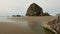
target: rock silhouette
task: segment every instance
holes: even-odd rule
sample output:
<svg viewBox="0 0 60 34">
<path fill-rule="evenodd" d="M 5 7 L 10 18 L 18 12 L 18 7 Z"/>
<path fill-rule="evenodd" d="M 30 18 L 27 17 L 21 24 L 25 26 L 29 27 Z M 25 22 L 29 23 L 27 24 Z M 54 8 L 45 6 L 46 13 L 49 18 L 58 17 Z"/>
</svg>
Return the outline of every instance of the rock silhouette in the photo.
<svg viewBox="0 0 60 34">
<path fill-rule="evenodd" d="M 26 16 L 51 16 L 47 13 L 43 13 L 43 9 L 41 7 L 34 3 L 32 3 L 29 7 L 27 11 Z"/>
<path fill-rule="evenodd" d="M 21 15 L 12 15 L 12 17 L 21 17 Z"/>
<path fill-rule="evenodd" d="M 26 16 L 39 16 L 43 14 L 43 12 L 42 8 L 37 5 L 38 4 L 32 3 L 34 4 L 31 4 L 27 11 Z"/>
<path fill-rule="evenodd" d="M 52 15 L 48 15 L 50 14 L 46 12 L 47 13 L 43 13 L 43 16 L 50 16 Z"/>
</svg>

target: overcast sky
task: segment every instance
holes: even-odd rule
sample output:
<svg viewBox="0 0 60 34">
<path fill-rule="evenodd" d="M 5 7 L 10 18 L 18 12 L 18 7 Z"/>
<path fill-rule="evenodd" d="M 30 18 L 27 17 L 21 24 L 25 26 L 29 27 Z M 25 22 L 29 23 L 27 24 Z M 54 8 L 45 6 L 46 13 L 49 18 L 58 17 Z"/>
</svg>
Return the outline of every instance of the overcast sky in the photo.
<svg viewBox="0 0 60 34">
<path fill-rule="evenodd" d="M 30 4 L 35 3 L 42 7 L 44 12 L 47 12 L 52 15 L 57 15 L 55 14 L 60 13 L 60 0 L 0 0 L 0 16 L 4 16 L 13 15 L 19 14 L 17 15 L 25 15 L 28 7 L 29 7 Z"/>
</svg>

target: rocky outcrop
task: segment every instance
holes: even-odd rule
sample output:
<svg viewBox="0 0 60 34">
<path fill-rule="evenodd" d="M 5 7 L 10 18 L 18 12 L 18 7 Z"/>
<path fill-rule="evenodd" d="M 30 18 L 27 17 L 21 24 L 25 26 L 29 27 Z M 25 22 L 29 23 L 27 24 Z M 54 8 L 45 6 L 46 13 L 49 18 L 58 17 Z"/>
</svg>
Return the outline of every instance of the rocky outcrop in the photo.
<svg viewBox="0 0 60 34">
<path fill-rule="evenodd" d="M 59 16 L 60 14 L 56 14 L 56 16 Z"/>
<path fill-rule="evenodd" d="M 56 34 L 60 34 L 60 15 L 57 17 L 58 18 L 48 22 L 48 26 L 49 25 L 58 33 Z"/>
<path fill-rule="evenodd" d="M 48 21 L 48 23 L 43 25 L 43 28 L 49 30 L 54 33 L 56 34 L 60 34 L 60 14 L 59 16 L 51 21 Z"/>
<path fill-rule="evenodd" d="M 38 16 L 43 15 L 43 11 L 42 8 L 37 5 L 38 4 L 32 3 L 34 4 L 31 4 L 27 11 L 26 16 Z"/>
<path fill-rule="evenodd" d="M 27 11 L 26 16 L 51 16 L 47 13 L 43 13 L 43 9 L 41 7 L 34 3 L 32 3 L 29 7 Z"/>
<path fill-rule="evenodd" d="M 52 16 L 48 14 L 50 13 L 45 12 L 47 13 L 43 13 L 42 17 L 43 16 Z"/>
<path fill-rule="evenodd" d="M 12 15 L 12 17 L 21 17 L 21 15 Z"/>
</svg>

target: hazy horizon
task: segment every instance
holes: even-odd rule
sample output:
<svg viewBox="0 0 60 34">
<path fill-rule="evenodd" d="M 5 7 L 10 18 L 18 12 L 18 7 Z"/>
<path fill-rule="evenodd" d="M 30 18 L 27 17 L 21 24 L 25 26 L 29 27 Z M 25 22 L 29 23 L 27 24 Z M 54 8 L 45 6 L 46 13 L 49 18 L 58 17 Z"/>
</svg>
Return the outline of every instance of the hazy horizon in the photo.
<svg viewBox="0 0 60 34">
<path fill-rule="evenodd" d="M 0 16 L 5 16 L 18 15 L 16 14 L 21 15 L 25 15 L 27 10 L 30 5 L 30 4 L 35 3 L 39 5 L 41 7 L 42 7 L 44 12 L 47 12 L 51 15 L 55 15 L 59 13 L 60 13 L 60 3 L 59 5 L 60 1 L 60 0 L 0 0 Z"/>
</svg>

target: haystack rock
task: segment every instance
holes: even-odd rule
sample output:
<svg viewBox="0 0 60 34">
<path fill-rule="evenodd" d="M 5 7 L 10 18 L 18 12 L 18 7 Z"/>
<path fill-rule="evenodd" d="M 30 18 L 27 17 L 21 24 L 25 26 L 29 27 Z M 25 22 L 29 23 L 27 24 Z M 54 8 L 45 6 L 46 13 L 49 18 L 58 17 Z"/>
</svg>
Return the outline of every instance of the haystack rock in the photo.
<svg viewBox="0 0 60 34">
<path fill-rule="evenodd" d="M 43 11 L 42 8 L 37 5 L 38 4 L 32 3 L 28 9 L 26 15 L 27 16 L 39 16 L 43 15 Z"/>
</svg>

